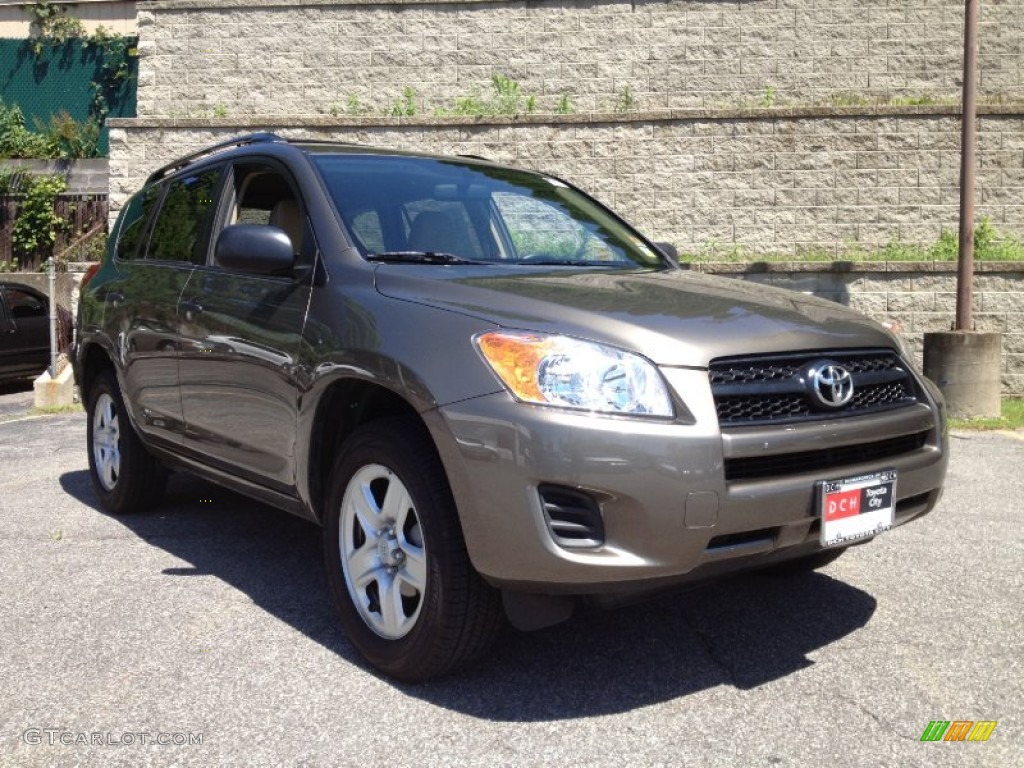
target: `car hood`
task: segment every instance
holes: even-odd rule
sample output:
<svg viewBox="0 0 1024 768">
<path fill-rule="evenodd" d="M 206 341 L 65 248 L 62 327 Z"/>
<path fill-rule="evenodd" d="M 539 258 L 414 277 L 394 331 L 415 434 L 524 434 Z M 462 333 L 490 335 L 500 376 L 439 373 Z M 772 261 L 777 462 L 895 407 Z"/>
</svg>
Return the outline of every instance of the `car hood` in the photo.
<svg viewBox="0 0 1024 768">
<path fill-rule="evenodd" d="M 636 271 L 559 268 L 381 265 L 376 272 L 376 285 L 382 295 L 467 314 L 505 328 L 555 333 L 593 340 L 638 352 L 662 366 L 705 367 L 711 359 L 725 356 L 785 351 L 897 346 L 890 334 L 875 322 L 839 304 L 799 293 L 729 278 L 719 278 L 681 270 L 659 271 Z"/>
</svg>

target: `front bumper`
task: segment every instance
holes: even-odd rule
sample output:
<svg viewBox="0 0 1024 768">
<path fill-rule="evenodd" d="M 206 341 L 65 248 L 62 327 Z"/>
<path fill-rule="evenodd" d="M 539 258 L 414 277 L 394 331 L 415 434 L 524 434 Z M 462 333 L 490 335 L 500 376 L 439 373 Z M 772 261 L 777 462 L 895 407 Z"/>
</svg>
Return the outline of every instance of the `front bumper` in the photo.
<svg viewBox="0 0 1024 768">
<path fill-rule="evenodd" d="M 608 417 L 521 404 L 500 393 L 445 406 L 428 418 L 452 484 L 470 556 L 477 570 L 494 585 L 515 590 L 551 593 L 596 594 L 643 590 L 698 574 L 713 575 L 816 551 L 820 522 L 815 509 L 816 483 L 887 468 L 898 470 L 896 525 L 930 512 L 939 498 L 947 464 L 947 445 L 938 405 L 920 405 L 899 411 L 776 429 L 772 432 L 753 430 L 720 431 L 704 372 L 677 370 L 666 373 L 694 416 L 691 423 Z M 923 436 L 923 444 L 905 453 L 809 471 L 790 469 L 784 476 L 726 481 L 726 459 L 807 453 L 832 447 L 872 444 L 910 433 Z M 598 501 L 604 527 L 605 543 L 592 549 L 566 549 L 556 543 L 546 521 L 538 489 L 542 484 L 581 490 Z"/>
</svg>

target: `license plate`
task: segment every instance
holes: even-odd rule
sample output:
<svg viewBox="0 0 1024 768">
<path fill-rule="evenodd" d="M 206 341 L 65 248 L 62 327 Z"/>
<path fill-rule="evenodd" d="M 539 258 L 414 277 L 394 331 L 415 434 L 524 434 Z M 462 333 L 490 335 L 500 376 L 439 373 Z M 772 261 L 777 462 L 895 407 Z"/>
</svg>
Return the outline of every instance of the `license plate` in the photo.
<svg viewBox="0 0 1024 768">
<path fill-rule="evenodd" d="M 820 484 L 820 501 L 821 529 L 820 542 L 823 547 L 844 546 L 876 535 L 892 528 L 894 523 L 895 495 L 897 474 L 895 469 L 856 477 L 824 482 Z"/>
</svg>

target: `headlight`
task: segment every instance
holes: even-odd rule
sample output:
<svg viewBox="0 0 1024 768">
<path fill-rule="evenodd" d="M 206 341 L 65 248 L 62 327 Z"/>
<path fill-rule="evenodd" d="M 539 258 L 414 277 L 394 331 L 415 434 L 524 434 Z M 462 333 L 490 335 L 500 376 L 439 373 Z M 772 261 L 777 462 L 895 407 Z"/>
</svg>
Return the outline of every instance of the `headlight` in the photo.
<svg viewBox="0 0 1024 768">
<path fill-rule="evenodd" d="M 474 338 L 483 356 L 502 382 L 517 399 L 530 403 L 618 414 L 672 417 L 674 413 L 667 387 L 654 365 L 640 356 L 604 345 L 556 335 L 505 332 L 488 332 Z"/>
</svg>

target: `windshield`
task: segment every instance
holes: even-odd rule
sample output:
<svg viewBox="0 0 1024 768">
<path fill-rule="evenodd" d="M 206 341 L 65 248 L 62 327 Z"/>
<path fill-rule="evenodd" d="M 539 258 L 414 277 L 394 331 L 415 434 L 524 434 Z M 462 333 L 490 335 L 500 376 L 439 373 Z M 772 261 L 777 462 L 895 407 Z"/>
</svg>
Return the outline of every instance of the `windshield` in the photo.
<svg viewBox="0 0 1024 768">
<path fill-rule="evenodd" d="M 427 263 L 475 263 L 534 264 L 607 267 L 660 267 L 666 264 L 659 254 L 626 225 L 593 200 L 556 179 L 529 172 L 442 159 L 381 155 L 313 154 L 312 159 L 322 175 L 339 212 L 363 255 L 381 261 Z"/>
</svg>

